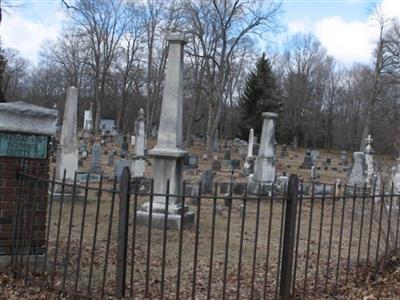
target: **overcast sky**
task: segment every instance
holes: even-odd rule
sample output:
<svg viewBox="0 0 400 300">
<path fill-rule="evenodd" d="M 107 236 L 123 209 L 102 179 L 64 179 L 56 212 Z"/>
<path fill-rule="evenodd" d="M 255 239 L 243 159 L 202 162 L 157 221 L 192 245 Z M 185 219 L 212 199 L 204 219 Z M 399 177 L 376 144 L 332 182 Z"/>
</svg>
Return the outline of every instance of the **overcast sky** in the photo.
<svg viewBox="0 0 400 300">
<path fill-rule="evenodd" d="M 378 33 L 377 28 L 371 17 L 371 9 L 374 4 L 381 6 L 383 12 L 390 17 L 400 17 L 400 0 L 384 0 L 380 1 L 366 0 L 283 0 L 283 12 L 281 18 L 282 24 L 286 29 L 276 40 L 283 41 L 297 32 L 308 33 L 314 33 L 331 56 L 340 62 L 349 65 L 356 62 L 370 63 L 372 50 Z M 61 31 L 63 20 L 67 18 L 60 0 L 7 0 L 16 7 L 4 15 L 1 27 L 1 35 L 3 46 L 17 49 L 21 55 L 36 63 L 40 47 L 47 39 L 55 39 Z"/>
</svg>

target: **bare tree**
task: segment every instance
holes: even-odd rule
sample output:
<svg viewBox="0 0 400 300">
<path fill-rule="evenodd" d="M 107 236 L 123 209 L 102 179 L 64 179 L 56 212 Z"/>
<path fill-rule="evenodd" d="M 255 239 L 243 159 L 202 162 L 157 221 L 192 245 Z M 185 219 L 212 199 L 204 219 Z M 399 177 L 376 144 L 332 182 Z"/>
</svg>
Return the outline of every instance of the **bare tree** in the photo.
<svg viewBox="0 0 400 300">
<path fill-rule="evenodd" d="M 105 100 L 105 96 L 107 77 L 121 39 L 125 32 L 128 21 L 126 14 L 125 5 L 122 0 L 114 0 L 110 1 L 102 0 L 80 0 L 73 7 L 69 7 L 71 9 L 71 15 L 75 23 L 82 31 L 82 41 L 89 50 L 89 58 L 88 63 L 90 67 L 96 107 L 95 122 L 95 132 L 98 132 L 101 117 L 102 105 Z"/>
</svg>

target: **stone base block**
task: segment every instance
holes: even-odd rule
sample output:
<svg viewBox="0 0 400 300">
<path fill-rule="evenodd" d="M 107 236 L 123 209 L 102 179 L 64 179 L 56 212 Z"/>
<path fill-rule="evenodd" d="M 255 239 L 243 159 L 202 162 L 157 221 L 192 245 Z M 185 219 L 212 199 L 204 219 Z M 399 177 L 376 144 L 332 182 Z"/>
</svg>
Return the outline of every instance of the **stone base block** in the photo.
<svg viewBox="0 0 400 300">
<path fill-rule="evenodd" d="M 188 228 L 194 226 L 195 220 L 195 214 L 192 212 L 184 212 L 182 221 L 180 214 L 168 214 L 167 229 L 179 230 L 181 227 L 183 221 L 183 227 Z M 164 229 L 165 217 L 165 213 L 159 213 L 153 212 L 152 215 L 151 225 L 153 229 L 154 228 Z M 136 215 L 137 219 L 137 223 L 148 226 L 149 224 L 149 211 L 137 211 Z"/>
<path fill-rule="evenodd" d="M 248 179 L 248 194 L 252 195 L 256 195 L 260 194 L 262 196 L 270 196 L 272 192 L 272 188 L 273 184 L 270 182 L 261 182 L 255 181 L 250 179 L 249 181 Z"/>
</svg>

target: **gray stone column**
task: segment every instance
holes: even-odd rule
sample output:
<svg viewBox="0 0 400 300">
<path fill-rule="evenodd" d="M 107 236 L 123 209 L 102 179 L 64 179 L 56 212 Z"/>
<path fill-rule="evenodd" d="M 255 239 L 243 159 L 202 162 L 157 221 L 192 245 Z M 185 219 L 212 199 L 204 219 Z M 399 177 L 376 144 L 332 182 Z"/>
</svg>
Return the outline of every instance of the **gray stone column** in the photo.
<svg viewBox="0 0 400 300">
<path fill-rule="evenodd" d="M 132 163 L 133 177 L 145 177 L 145 158 L 144 160 L 146 140 L 145 133 L 145 122 L 144 111 L 142 107 L 139 111 L 139 116 L 135 124 L 135 155 L 132 160 Z"/>
<path fill-rule="evenodd" d="M 74 178 L 74 174 L 78 169 L 78 159 L 77 134 L 77 116 L 78 94 L 78 89 L 74 87 L 67 88 L 67 93 L 65 106 L 62 127 L 60 143 L 59 149 L 57 150 L 56 171 L 56 179 L 62 180 L 63 176 L 64 168 L 66 171 L 66 180 L 71 182 Z"/>
<path fill-rule="evenodd" d="M 183 33 L 179 32 L 169 32 L 166 37 L 168 44 L 168 56 L 159 127 L 156 146 L 147 153 L 154 158 L 153 168 L 154 184 L 154 193 L 165 194 L 168 179 L 170 182 L 170 194 L 182 194 L 182 159 L 186 152 L 182 148 L 182 123 L 183 101 L 183 50 L 185 42 Z M 180 197 L 169 197 L 168 222 L 168 228 L 180 228 L 181 224 L 180 212 L 184 209 L 185 226 L 194 222 L 194 214 L 187 211 L 187 207 L 182 207 Z M 154 196 L 152 225 L 156 227 L 163 227 L 163 223 L 165 210 L 165 196 Z M 145 203 L 142 208 L 138 213 L 138 220 L 142 223 L 148 223 L 149 203 Z"/>
<path fill-rule="evenodd" d="M 254 169 L 254 174 L 249 179 L 249 189 L 251 193 L 256 193 L 258 189 L 261 183 L 263 193 L 265 193 L 265 186 L 271 186 L 275 181 L 276 170 L 275 151 L 275 124 L 278 114 L 270 112 L 263 112 L 262 115 L 264 119 L 263 121 L 262 134 L 260 144 L 259 152 L 255 162 Z"/>
<path fill-rule="evenodd" d="M 370 134 L 367 138 L 366 141 L 366 146 L 364 150 L 365 157 L 366 171 L 366 181 L 369 186 L 373 186 L 374 176 L 374 155 L 375 151 L 373 149 L 371 143 L 372 145 L 373 140 Z"/>
<path fill-rule="evenodd" d="M 276 167 L 275 164 L 275 147 L 274 143 L 275 139 L 275 124 L 278 114 L 269 112 L 262 113 L 264 119 L 263 123 L 262 132 L 259 151 L 255 164 L 254 175 L 253 179 L 258 182 L 273 183 L 275 180 Z"/>
</svg>

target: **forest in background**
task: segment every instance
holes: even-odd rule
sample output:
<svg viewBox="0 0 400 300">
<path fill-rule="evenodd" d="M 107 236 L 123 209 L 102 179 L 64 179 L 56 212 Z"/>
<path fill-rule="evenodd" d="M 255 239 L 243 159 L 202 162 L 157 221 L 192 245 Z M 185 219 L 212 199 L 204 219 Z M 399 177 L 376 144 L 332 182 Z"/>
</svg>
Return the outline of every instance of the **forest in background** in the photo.
<svg viewBox="0 0 400 300">
<path fill-rule="evenodd" d="M 211 154 L 211 143 L 217 133 L 220 138 L 237 138 L 242 125 L 243 107 L 240 105 L 249 73 L 255 69 L 256 62 L 265 52 L 275 79 L 281 104 L 277 129 L 278 142 L 306 147 L 356 151 L 362 147 L 369 132 L 374 138 L 374 148 L 378 153 L 399 156 L 400 148 L 400 20 L 386 18 L 376 7 L 374 15 L 379 29 L 372 61 L 368 64 L 342 65 L 332 58 L 313 34 L 298 34 L 289 39 L 280 50 L 272 49 L 276 36 L 282 29 L 280 22 L 281 5 L 276 1 L 238 0 L 186 0 L 174 1 L 152 0 L 140 2 L 130 2 L 119 0 L 78 0 L 74 1 L 62 1 L 69 17 L 58 40 L 43 44 L 39 60 L 36 65 L 25 59 L 15 49 L 1 48 L 3 74 L 0 86 L 6 102 L 20 100 L 49 107 L 56 105 L 62 114 L 66 88 L 71 85 L 79 88 L 79 121 L 83 124 L 83 112 L 93 101 L 95 109 L 95 119 L 98 125 L 100 118 L 113 118 L 124 133 L 131 133 L 140 107 L 145 108 L 148 130 L 159 121 L 167 46 L 164 38 L 168 30 L 181 29 L 188 41 L 185 47 L 184 102 L 184 136 L 187 141 L 191 134 L 208 137 L 207 152 Z"/>
</svg>

